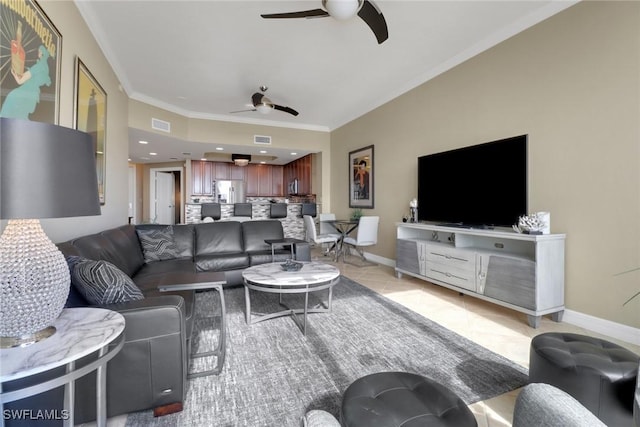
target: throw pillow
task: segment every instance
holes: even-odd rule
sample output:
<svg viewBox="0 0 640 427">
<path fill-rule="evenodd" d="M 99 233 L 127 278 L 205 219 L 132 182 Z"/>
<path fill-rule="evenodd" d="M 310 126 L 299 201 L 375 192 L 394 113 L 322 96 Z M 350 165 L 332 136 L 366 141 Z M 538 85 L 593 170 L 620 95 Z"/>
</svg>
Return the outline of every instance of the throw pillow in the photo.
<svg viewBox="0 0 640 427">
<path fill-rule="evenodd" d="M 173 237 L 173 229 L 171 225 L 162 230 L 158 229 L 137 229 L 136 231 L 140 240 L 143 251 L 145 262 L 168 260 L 177 258 L 178 254 L 178 249 Z"/>
<path fill-rule="evenodd" d="M 85 298 L 91 304 L 100 305 L 125 302 L 135 300 L 139 300 L 144 298 L 142 293 L 132 280 L 132 279 L 114 265 L 106 261 L 96 261 L 75 256 L 66 258 L 70 267 L 71 279 L 72 284 Z"/>
</svg>

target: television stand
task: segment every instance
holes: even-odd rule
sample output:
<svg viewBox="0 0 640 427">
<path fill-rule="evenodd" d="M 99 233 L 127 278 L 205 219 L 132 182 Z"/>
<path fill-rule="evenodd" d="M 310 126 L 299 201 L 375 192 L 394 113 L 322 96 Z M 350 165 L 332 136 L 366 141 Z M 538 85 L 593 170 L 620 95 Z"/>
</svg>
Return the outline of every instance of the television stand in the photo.
<svg viewBox="0 0 640 427">
<path fill-rule="evenodd" d="M 481 299 L 495 303 L 527 314 L 530 327 L 537 328 L 543 315 L 551 314 L 554 321 L 561 321 L 564 310 L 564 256 L 565 234 L 531 235 L 517 233 L 510 229 L 478 229 L 422 223 L 397 223 L 396 274 L 398 278 L 405 274 Z"/>
</svg>

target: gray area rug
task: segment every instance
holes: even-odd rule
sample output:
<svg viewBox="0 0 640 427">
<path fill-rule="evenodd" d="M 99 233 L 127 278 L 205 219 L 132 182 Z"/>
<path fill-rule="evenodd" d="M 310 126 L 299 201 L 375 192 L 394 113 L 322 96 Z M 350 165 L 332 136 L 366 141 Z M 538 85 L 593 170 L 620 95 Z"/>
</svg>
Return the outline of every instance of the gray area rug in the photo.
<svg viewBox="0 0 640 427">
<path fill-rule="evenodd" d="M 183 412 L 154 419 L 151 411 L 129 414 L 126 426 L 212 426 L 297 427 L 303 414 L 310 409 L 324 409 L 338 416 L 343 391 L 355 380 L 370 373 L 386 371 L 404 371 L 416 373 L 434 379 L 453 390 L 468 404 L 487 399 L 525 385 L 527 381 L 526 369 L 498 355 L 345 277 L 341 277 L 341 281 L 335 286 L 332 313 L 309 314 L 306 338 L 290 317 L 277 318 L 249 326 L 245 321 L 243 287 L 225 290 L 228 328 L 226 361 L 221 375 L 191 379 Z M 252 292 L 252 310 L 278 311 L 277 295 Z M 204 315 L 210 315 L 212 305 L 218 305 L 216 292 L 204 292 L 197 295 L 198 310 Z M 200 349 L 213 349 L 216 344 L 215 332 L 203 329 L 193 343 Z M 199 328 L 214 328 L 220 318 L 199 321 Z M 303 302 L 300 295 L 288 295 L 285 300 L 290 307 Z M 326 298 L 326 293 L 320 291 L 314 298 Z M 194 366 L 199 370 L 207 366 Z"/>
</svg>

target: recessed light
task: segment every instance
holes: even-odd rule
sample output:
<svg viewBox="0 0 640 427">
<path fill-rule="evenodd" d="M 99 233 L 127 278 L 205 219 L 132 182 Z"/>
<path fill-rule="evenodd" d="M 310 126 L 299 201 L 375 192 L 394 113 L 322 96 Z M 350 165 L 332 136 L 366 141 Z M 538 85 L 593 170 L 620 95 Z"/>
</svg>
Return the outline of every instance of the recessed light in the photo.
<svg viewBox="0 0 640 427">
<path fill-rule="evenodd" d="M 206 161 L 208 159 L 204 158 L 199 159 L 202 161 Z"/>
<path fill-rule="evenodd" d="M 215 149 L 218 151 L 224 151 L 224 148 L 222 147 L 216 147 Z"/>
<path fill-rule="evenodd" d="M 150 152 L 149 155 L 154 156 L 158 155 L 157 154 L 156 152 Z"/>
<path fill-rule="evenodd" d="M 298 155 L 296 154 L 298 153 L 294 152 L 289 153 L 293 156 Z"/>
<path fill-rule="evenodd" d="M 177 160 L 179 159 L 175 157 L 171 157 L 170 160 Z"/>
<path fill-rule="evenodd" d="M 260 164 L 266 164 L 266 161 L 260 161 Z"/>
<path fill-rule="evenodd" d="M 268 152 L 265 150 L 260 150 L 261 155 L 262 154 L 266 154 Z"/>
<path fill-rule="evenodd" d="M 140 140 L 139 143 L 142 144 L 148 144 L 148 141 L 142 140 Z"/>
</svg>

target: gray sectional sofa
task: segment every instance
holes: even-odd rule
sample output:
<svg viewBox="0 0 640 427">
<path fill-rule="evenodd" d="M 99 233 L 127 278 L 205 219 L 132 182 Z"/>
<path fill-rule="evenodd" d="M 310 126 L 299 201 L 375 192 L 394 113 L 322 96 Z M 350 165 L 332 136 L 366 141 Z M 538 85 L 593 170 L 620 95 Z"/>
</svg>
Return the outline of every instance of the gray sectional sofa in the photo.
<svg viewBox="0 0 640 427">
<path fill-rule="evenodd" d="M 167 231 L 167 225 L 127 225 L 74 239 L 57 245 L 66 256 L 78 256 L 92 260 L 108 261 L 129 276 L 142 292 L 144 299 L 104 305 L 102 307 L 120 312 L 126 319 L 124 346 L 117 356 L 109 362 L 107 372 L 107 408 L 109 417 L 125 413 L 158 408 L 170 408 L 167 412 L 180 410 L 187 388 L 187 374 L 191 334 L 193 329 L 195 297 L 195 291 L 161 292 L 157 289 L 160 279 L 164 285 L 173 284 L 211 281 L 209 272 L 224 272 L 227 287 L 241 285 L 242 271 L 250 266 L 272 261 L 271 247 L 263 240 L 284 238 L 282 224 L 278 219 L 241 222 L 231 221 L 184 225 L 173 225 L 170 229 L 175 246 L 169 256 L 165 254 L 162 260 L 147 262 L 139 234 L 150 231 Z M 75 424 L 95 420 L 95 374 L 86 376 L 76 381 Z M 91 305 L 72 284 L 66 307 Z M 275 250 L 275 261 L 283 261 L 291 257 L 290 248 Z M 41 396 L 48 401 L 43 406 L 51 408 L 51 399 L 61 399 L 61 389 L 57 395 Z M 80 361 L 79 366 L 89 361 Z"/>
</svg>

